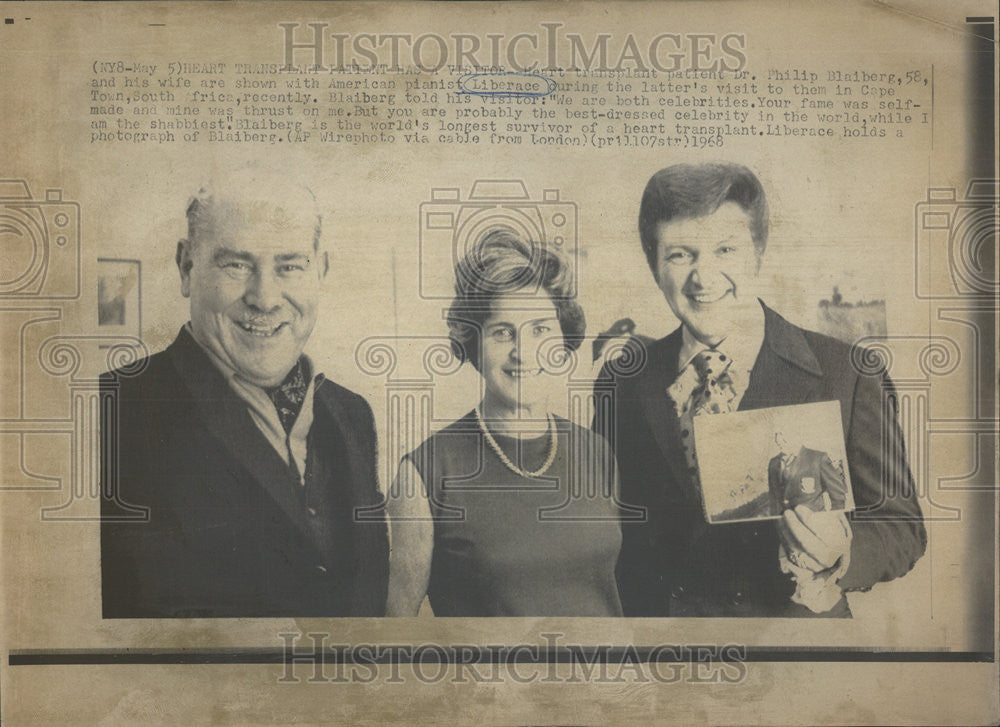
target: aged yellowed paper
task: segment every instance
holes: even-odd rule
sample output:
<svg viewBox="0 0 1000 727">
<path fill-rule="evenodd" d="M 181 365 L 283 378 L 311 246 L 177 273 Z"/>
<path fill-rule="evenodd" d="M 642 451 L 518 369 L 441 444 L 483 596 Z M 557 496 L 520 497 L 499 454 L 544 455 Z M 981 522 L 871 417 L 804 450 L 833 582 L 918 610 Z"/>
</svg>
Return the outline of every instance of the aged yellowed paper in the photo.
<svg viewBox="0 0 1000 727">
<path fill-rule="evenodd" d="M 997 722 L 997 339 L 996 2 L 684 2 L 0 3 L 0 338 L 0 716 L 11 724 L 984 724 Z M 689 444 L 697 415 L 808 404 L 832 417 L 811 429 L 774 408 L 722 443 Z M 699 451 L 719 477 L 710 524 L 697 485 Z M 723 352 L 723 379 L 703 373 Z"/>
</svg>

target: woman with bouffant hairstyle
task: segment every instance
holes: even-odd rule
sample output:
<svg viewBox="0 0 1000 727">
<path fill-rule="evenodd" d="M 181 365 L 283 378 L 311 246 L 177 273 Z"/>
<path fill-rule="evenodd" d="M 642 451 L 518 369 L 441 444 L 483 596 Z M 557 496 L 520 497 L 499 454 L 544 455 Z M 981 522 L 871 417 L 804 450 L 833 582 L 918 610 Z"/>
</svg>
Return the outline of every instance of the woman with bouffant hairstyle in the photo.
<svg viewBox="0 0 1000 727">
<path fill-rule="evenodd" d="M 416 616 L 426 595 L 436 616 L 618 616 L 621 610 L 614 574 L 621 538 L 615 502 L 615 466 L 606 440 L 550 412 L 545 394 L 553 380 L 553 362 L 579 347 L 585 332 L 584 313 L 576 301 L 572 269 L 561 256 L 542 243 L 527 240 L 505 227 L 488 230 L 456 266 L 456 294 L 447 316 L 453 353 L 476 368 L 483 381 L 481 401 L 472 411 L 432 436 L 404 458 L 389 494 L 392 546 L 387 616 Z"/>
</svg>

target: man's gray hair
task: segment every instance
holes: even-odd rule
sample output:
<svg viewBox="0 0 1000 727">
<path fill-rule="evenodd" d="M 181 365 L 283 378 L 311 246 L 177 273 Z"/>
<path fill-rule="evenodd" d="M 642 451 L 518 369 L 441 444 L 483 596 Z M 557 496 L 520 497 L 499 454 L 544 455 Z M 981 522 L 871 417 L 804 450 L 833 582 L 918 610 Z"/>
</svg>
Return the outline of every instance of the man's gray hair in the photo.
<svg viewBox="0 0 1000 727">
<path fill-rule="evenodd" d="M 192 246 L 196 245 L 200 235 L 209 234 L 214 224 L 220 222 L 219 215 L 237 212 L 245 221 L 270 225 L 278 228 L 291 226 L 306 219 L 313 219 L 313 247 L 318 251 L 322 232 L 322 218 L 315 195 L 309 187 L 293 181 L 285 174 L 249 167 L 217 176 L 203 183 L 187 204 L 188 240 Z"/>
</svg>

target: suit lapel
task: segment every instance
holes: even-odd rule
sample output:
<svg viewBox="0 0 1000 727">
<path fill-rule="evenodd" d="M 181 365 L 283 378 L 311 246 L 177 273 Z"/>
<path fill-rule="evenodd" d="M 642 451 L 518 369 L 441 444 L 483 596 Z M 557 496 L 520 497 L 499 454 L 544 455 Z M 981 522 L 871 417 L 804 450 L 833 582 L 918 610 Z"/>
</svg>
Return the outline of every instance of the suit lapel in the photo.
<svg viewBox="0 0 1000 727">
<path fill-rule="evenodd" d="M 749 383 L 737 410 L 746 410 L 803 403 L 811 401 L 822 380 L 822 370 L 801 329 L 791 324 L 765 305 L 765 332 L 763 344 L 751 372 Z"/>
<path fill-rule="evenodd" d="M 365 470 L 365 464 L 361 459 L 363 448 L 360 441 L 360 434 L 357 430 L 357 423 L 350 421 L 336 404 L 333 396 L 323 386 L 317 386 L 315 398 L 320 404 L 320 409 L 333 423 L 336 431 L 344 445 L 342 449 L 344 458 L 342 470 L 344 483 L 352 483 L 359 482 Z M 353 488 L 345 484 L 342 493 L 346 500 L 350 502 L 352 507 L 355 503 L 355 494 Z"/>
<path fill-rule="evenodd" d="M 678 359 L 681 343 L 681 329 L 678 329 L 651 347 L 647 365 L 647 375 L 641 378 L 639 392 L 646 420 L 672 475 L 672 481 L 679 484 L 678 488 L 689 501 L 694 501 L 696 496 L 691 485 L 689 472 L 680 434 L 680 424 L 674 403 L 666 391 L 678 376 Z"/>
<path fill-rule="evenodd" d="M 311 535 L 303 508 L 295 491 L 288 467 L 254 423 L 249 413 L 247 405 L 232 389 L 205 353 L 186 330 L 182 329 L 181 333 L 169 349 L 173 363 L 192 398 L 196 414 L 221 445 L 225 455 L 239 462 L 258 485 L 263 488 L 295 526 L 311 541 Z"/>
<path fill-rule="evenodd" d="M 820 484 L 819 473 L 819 453 L 815 450 L 802 447 L 795 473 L 797 479 L 804 477 L 814 477 L 818 486 Z"/>
<path fill-rule="evenodd" d="M 349 542 L 351 565 L 350 571 L 356 585 L 351 594 L 351 614 L 371 614 L 373 592 L 381 602 L 373 606 L 376 610 L 384 607 L 385 587 L 388 559 L 383 503 L 372 503 L 365 494 L 373 484 L 371 480 L 377 468 L 373 452 L 374 432 L 363 432 L 359 427 L 361 422 L 351 418 L 338 403 L 335 388 L 331 386 L 316 388 L 317 414 L 330 419 L 343 444 L 339 451 L 342 456 L 339 479 L 334 483 L 334 496 L 342 500 L 351 532 Z M 370 433 L 371 441 L 365 441 Z"/>
</svg>

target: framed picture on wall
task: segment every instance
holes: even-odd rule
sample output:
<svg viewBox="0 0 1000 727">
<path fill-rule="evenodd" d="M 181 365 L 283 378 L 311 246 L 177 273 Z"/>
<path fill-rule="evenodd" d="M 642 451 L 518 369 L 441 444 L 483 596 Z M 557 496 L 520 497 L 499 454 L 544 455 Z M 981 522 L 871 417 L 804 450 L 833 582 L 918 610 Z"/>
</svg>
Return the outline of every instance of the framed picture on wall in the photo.
<svg viewBox="0 0 1000 727">
<path fill-rule="evenodd" d="M 98 327 L 102 334 L 141 337 L 141 261 L 133 259 L 98 258 L 98 268 L 97 283 L 98 287 L 97 314 Z"/>
</svg>

